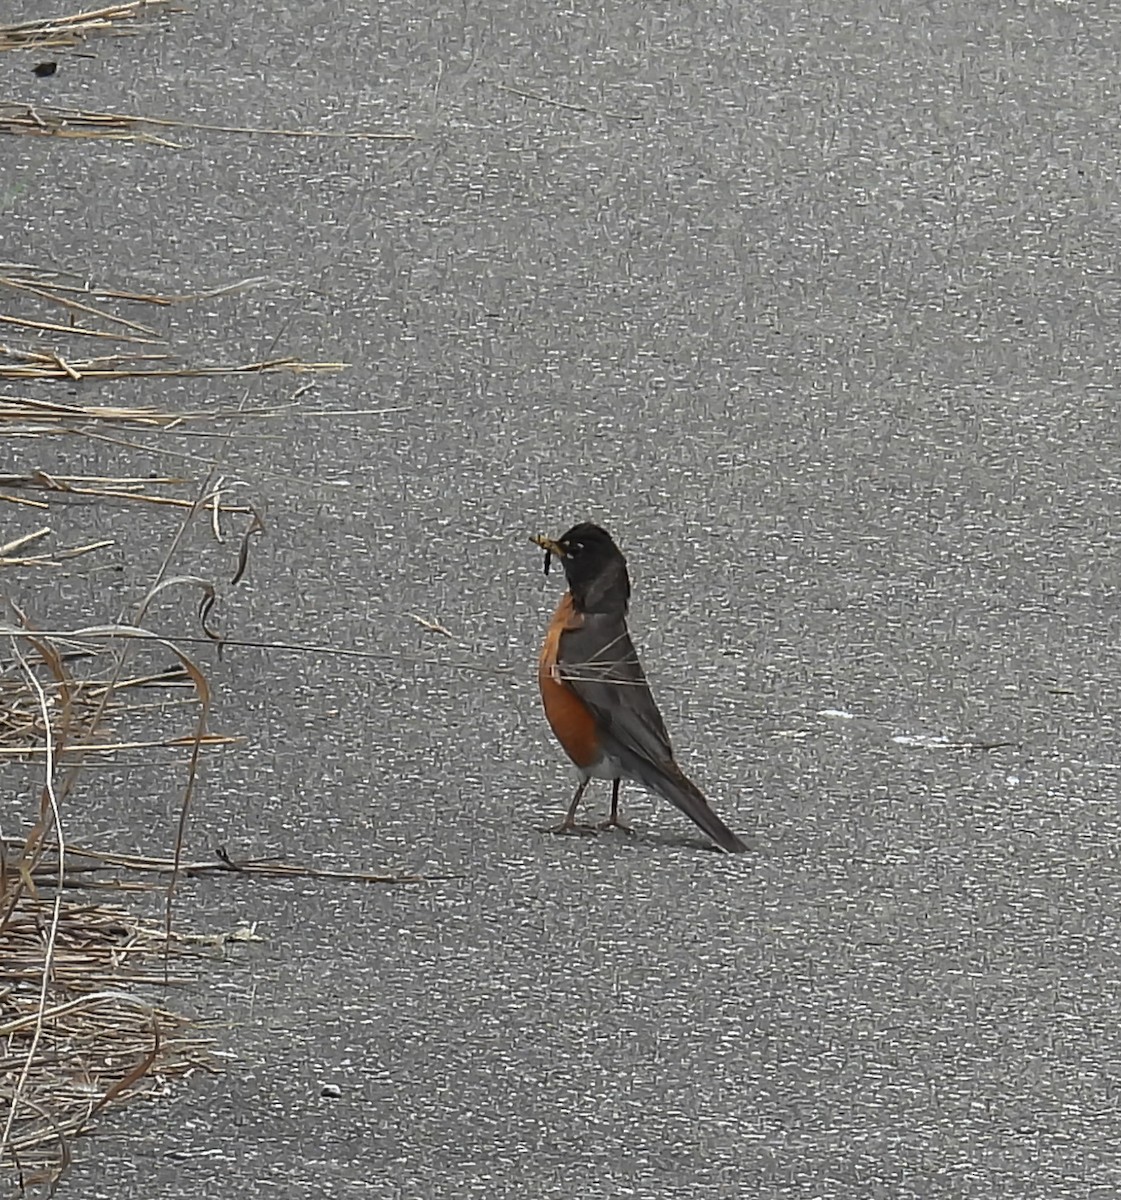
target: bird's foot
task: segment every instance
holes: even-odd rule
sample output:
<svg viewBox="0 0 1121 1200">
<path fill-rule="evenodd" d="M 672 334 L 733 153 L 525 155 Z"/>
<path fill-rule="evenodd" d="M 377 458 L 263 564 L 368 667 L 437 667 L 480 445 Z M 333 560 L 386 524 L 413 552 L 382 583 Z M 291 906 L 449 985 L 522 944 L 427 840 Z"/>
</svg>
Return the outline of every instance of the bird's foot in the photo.
<svg viewBox="0 0 1121 1200">
<path fill-rule="evenodd" d="M 632 827 L 616 817 L 617 816 L 613 816 L 600 822 L 596 827 L 598 831 L 603 831 L 611 829 L 617 829 L 621 832 L 629 836 L 635 836 Z"/>
<path fill-rule="evenodd" d="M 595 834 L 598 829 L 594 826 L 580 823 L 573 820 L 565 819 L 559 824 L 550 828 L 549 832 L 558 835 L 576 834 L 581 835 L 588 835 Z"/>
</svg>

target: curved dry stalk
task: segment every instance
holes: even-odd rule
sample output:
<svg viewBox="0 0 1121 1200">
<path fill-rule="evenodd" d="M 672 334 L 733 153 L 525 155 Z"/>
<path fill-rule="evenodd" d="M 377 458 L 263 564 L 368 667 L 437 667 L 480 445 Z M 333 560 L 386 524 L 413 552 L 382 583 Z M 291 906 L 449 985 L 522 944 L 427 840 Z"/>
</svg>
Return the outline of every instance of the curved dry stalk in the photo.
<svg viewBox="0 0 1121 1200">
<path fill-rule="evenodd" d="M 65 840 L 54 783 L 55 758 L 53 753 L 54 735 L 45 691 L 14 638 L 11 643 L 13 652 L 37 697 L 46 735 L 47 750 L 44 768 L 44 799 L 49 805 L 58 846 L 59 868 L 59 887 L 54 900 L 44 953 L 42 974 L 34 1033 L 12 1096 L 0 1140 L 0 1151 L 9 1146 L 15 1119 L 41 1040 L 59 928 L 65 871 Z"/>
</svg>

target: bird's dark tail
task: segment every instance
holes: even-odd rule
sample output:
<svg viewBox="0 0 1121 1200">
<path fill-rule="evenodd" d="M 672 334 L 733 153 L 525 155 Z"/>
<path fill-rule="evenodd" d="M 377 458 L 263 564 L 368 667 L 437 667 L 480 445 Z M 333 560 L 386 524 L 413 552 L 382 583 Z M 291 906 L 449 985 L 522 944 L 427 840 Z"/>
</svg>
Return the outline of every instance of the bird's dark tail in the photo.
<svg viewBox="0 0 1121 1200">
<path fill-rule="evenodd" d="M 721 820 L 709 805 L 705 797 L 674 763 L 670 762 L 663 767 L 647 766 L 640 780 L 644 785 L 673 804 L 699 827 L 726 853 L 746 852 L 750 848 Z"/>
</svg>

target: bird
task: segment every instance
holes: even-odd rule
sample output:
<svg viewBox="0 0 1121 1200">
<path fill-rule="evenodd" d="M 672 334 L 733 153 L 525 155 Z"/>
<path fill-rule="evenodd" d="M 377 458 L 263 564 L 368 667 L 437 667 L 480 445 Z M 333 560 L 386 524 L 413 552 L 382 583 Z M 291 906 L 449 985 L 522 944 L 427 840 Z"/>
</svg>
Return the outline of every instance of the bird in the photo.
<svg viewBox="0 0 1121 1200">
<path fill-rule="evenodd" d="M 539 535 L 530 539 L 545 552 L 545 574 L 555 559 L 562 565 L 568 586 L 549 623 L 539 658 L 538 680 L 545 716 L 558 742 L 581 776 L 564 819 L 553 831 L 561 834 L 589 829 L 576 823 L 576 812 L 590 781 L 597 778 L 612 781 L 611 817 L 598 827 L 628 829 L 619 819 L 619 796 L 622 779 L 634 781 L 678 807 L 726 853 L 744 852 L 749 848 L 715 813 L 700 790 L 689 780 L 675 761 L 671 742 L 628 630 L 627 616 L 631 587 L 626 560 L 610 534 L 598 524 L 581 521 L 555 540 Z"/>
</svg>

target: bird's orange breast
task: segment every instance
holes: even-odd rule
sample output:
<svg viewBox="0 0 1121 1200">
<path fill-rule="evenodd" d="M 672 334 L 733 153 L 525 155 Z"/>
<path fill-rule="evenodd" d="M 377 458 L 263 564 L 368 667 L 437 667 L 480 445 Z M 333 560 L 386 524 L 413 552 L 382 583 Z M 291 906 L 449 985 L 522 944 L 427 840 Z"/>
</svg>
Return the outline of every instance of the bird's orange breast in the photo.
<svg viewBox="0 0 1121 1200">
<path fill-rule="evenodd" d="M 539 659 L 538 679 L 545 715 L 559 743 L 575 765 L 581 768 L 589 768 L 600 759 L 601 751 L 594 717 L 580 698 L 559 676 L 557 667 L 561 637 L 566 630 L 578 628 L 582 618 L 573 605 L 571 594 L 566 592 L 557 607 L 550 622 Z"/>
</svg>

